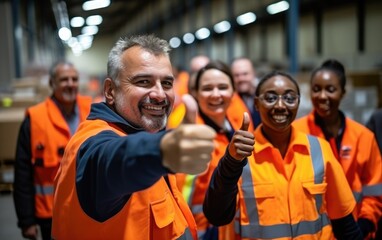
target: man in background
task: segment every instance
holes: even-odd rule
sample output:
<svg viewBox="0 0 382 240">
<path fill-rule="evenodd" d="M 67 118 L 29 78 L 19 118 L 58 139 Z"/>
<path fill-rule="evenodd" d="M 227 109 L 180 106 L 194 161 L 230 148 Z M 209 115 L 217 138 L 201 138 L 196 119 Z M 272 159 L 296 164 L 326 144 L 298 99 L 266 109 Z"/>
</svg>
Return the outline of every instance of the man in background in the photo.
<svg viewBox="0 0 382 240">
<path fill-rule="evenodd" d="M 18 137 L 15 162 L 14 201 L 18 222 L 18 227 L 20 227 L 24 238 L 33 239 L 38 239 L 38 224 L 40 228 L 41 234 L 43 240 L 51 239 L 51 235 L 53 195 L 53 182 L 67 143 L 76 130 L 80 122 L 86 118 L 90 110 L 91 98 L 78 95 L 79 79 L 79 75 L 77 70 L 72 63 L 64 61 L 59 61 L 52 66 L 49 73 L 49 83 L 52 90 L 52 95 L 42 102 L 27 109 L 25 118 L 22 123 L 20 128 Z"/>
<path fill-rule="evenodd" d="M 251 60 L 247 58 L 242 57 L 240 58 L 235 58 L 231 65 L 231 70 L 234 78 L 236 90 L 250 111 L 252 120 L 255 128 L 261 123 L 260 116 L 254 105 L 254 100 L 256 87 L 257 83 L 256 72 Z"/>
</svg>

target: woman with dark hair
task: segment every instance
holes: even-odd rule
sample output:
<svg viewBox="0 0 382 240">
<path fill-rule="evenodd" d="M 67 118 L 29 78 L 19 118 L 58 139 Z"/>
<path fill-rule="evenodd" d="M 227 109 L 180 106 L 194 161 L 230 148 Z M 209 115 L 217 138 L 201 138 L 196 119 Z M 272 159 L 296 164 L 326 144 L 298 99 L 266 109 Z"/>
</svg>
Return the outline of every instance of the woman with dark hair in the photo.
<svg viewBox="0 0 382 240">
<path fill-rule="evenodd" d="M 220 161 L 211 178 L 209 187 L 205 199 L 203 209 L 208 221 L 217 226 L 222 226 L 234 220 L 236 237 L 231 239 L 326 239 L 361 239 L 361 233 L 352 215 L 356 203 L 350 188 L 347 183 L 346 178 L 327 141 L 309 135 L 297 130 L 291 125 L 296 116 L 300 100 L 300 90 L 295 80 L 287 73 L 275 71 L 263 77 L 256 89 L 255 105 L 261 116 L 262 123 L 254 132 L 255 142 L 251 134 L 244 134 L 244 130 L 236 131 L 229 144 L 226 153 Z"/>
<path fill-rule="evenodd" d="M 229 112 L 229 108 L 233 108 L 235 104 L 233 98 L 235 91 L 233 79 L 230 68 L 224 63 L 220 61 L 212 61 L 197 72 L 194 85 L 192 91 L 198 107 L 198 115 L 190 117 L 197 119 L 192 119 L 186 114 L 187 121 L 193 122 L 194 120 L 198 124 L 204 124 L 213 128 L 217 134 L 215 138 L 215 149 L 212 155 L 212 158 L 206 171 L 200 174 L 196 175 L 176 174 L 178 186 L 189 205 L 197 224 L 198 234 L 198 238 L 211 240 L 218 239 L 226 239 L 229 234 L 232 233 L 232 226 L 228 226 L 218 229 L 212 226 L 205 217 L 202 210 L 202 205 L 211 175 L 224 153 L 229 142 L 234 132 L 240 128 L 243 120 L 244 113 L 249 111 L 236 106 L 234 114 Z M 249 113 L 246 118 L 249 124 L 250 120 Z M 252 125 L 249 130 L 253 131 Z"/>
<path fill-rule="evenodd" d="M 343 169 L 357 202 L 357 206 L 354 213 L 363 234 L 364 238 L 368 239 L 373 237 L 377 227 L 377 223 L 382 211 L 382 168 L 381 157 L 376 140 L 373 133 L 369 129 L 346 116 L 339 108 L 341 102 L 345 94 L 346 79 L 345 68 L 340 62 L 334 59 L 329 59 L 322 63 L 322 65 L 313 71 L 311 78 L 311 100 L 314 108 L 311 113 L 295 121 L 294 126 L 298 129 L 310 134 L 326 139 L 329 143 L 336 157 Z"/>
</svg>

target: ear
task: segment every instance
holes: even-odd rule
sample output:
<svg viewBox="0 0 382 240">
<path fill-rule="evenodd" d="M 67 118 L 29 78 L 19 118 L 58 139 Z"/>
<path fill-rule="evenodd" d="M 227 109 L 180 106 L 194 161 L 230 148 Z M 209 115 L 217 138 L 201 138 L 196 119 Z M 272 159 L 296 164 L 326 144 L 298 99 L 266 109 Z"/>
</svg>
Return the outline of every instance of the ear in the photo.
<svg viewBox="0 0 382 240">
<path fill-rule="evenodd" d="M 106 78 L 103 85 L 103 91 L 105 99 L 105 102 L 109 105 L 113 105 L 115 100 L 115 85 L 111 78 Z"/>
</svg>

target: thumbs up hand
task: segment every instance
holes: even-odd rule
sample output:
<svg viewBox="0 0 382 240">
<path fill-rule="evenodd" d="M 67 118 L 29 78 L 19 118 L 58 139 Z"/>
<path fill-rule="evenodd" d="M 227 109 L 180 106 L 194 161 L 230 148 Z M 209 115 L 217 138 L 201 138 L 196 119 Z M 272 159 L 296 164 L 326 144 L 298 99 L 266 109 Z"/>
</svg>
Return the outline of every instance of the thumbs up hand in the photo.
<svg viewBox="0 0 382 240">
<path fill-rule="evenodd" d="M 162 151 L 163 161 L 163 165 L 172 171 L 189 174 L 198 174 L 206 170 L 208 164 L 212 157 L 212 153 L 214 149 L 214 140 L 216 133 L 212 128 L 206 125 L 201 125 L 195 124 L 197 115 L 198 107 L 195 99 L 189 95 L 185 95 L 182 99 L 186 108 L 186 112 L 181 125 L 166 134 L 162 139 L 160 145 Z"/>
<path fill-rule="evenodd" d="M 247 157 L 251 155 L 254 148 L 255 141 L 253 133 L 248 131 L 249 123 L 250 125 L 250 120 L 249 116 L 247 112 L 244 112 L 243 117 L 242 125 L 240 129 L 235 132 L 228 147 L 228 151 L 231 157 L 235 158 L 236 160 L 241 161 L 245 159 Z"/>
<path fill-rule="evenodd" d="M 198 105 L 196 101 L 192 96 L 188 94 L 184 94 L 182 97 L 182 102 L 184 103 L 186 111 L 182 122 L 184 124 L 192 124 L 196 123 L 196 120 L 198 112 Z"/>
</svg>

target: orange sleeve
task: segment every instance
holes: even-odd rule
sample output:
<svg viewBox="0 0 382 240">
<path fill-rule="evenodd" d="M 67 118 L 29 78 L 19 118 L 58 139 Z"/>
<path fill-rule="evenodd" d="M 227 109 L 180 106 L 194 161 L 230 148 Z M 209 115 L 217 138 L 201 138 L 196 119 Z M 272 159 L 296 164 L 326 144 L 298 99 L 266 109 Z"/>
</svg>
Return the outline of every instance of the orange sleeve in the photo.
<svg viewBox="0 0 382 240">
<path fill-rule="evenodd" d="M 320 140 L 321 145 L 324 159 L 326 163 L 326 174 L 327 190 L 325 198 L 326 200 L 328 215 L 330 219 L 338 219 L 346 216 L 353 212 L 356 204 L 352 191 L 348 183 L 343 170 L 341 166 L 335 157 L 328 142 Z"/>
<path fill-rule="evenodd" d="M 362 184 L 363 197 L 358 210 L 358 218 L 366 218 L 372 221 L 376 227 L 378 220 L 382 214 L 382 164 L 381 155 L 376 141 L 374 135 L 365 133 L 360 136 L 359 143 L 364 146 L 359 148 L 364 150 L 357 153 L 357 159 L 360 159 L 364 162 L 359 162 L 360 177 Z M 359 157 L 358 155 L 364 155 Z"/>
</svg>

